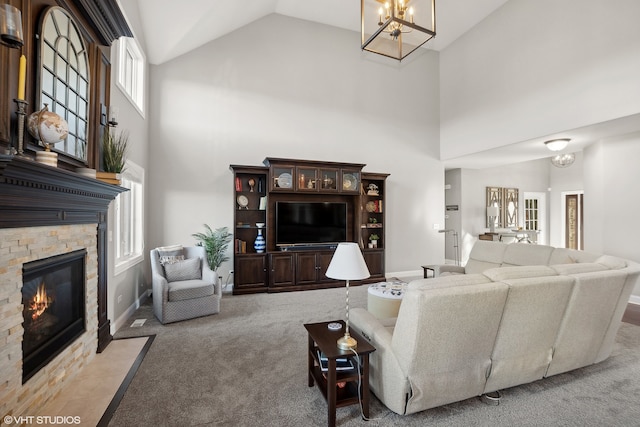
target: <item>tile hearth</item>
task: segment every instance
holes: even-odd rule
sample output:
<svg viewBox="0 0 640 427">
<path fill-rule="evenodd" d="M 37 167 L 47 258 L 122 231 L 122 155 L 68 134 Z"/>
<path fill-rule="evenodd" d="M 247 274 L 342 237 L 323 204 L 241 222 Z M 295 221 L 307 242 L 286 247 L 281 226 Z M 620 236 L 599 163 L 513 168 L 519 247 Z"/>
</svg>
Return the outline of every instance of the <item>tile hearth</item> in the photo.
<svg viewBox="0 0 640 427">
<path fill-rule="evenodd" d="M 37 415 L 53 417 L 59 416 L 66 417 L 79 417 L 81 421 L 80 425 L 97 426 L 102 417 L 149 338 L 150 337 L 140 337 L 114 340 L 102 353 L 96 355 L 90 363 L 50 402 L 41 409 Z"/>
</svg>

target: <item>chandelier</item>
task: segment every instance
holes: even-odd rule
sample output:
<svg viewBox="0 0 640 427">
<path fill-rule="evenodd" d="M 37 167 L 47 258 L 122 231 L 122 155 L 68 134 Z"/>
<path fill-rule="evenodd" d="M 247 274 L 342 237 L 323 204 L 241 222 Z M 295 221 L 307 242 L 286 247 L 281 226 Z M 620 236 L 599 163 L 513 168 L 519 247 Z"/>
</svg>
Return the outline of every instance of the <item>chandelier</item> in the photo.
<svg viewBox="0 0 640 427">
<path fill-rule="evenodd" d="M 564 168 L 569 166 L 574 163 L 575 159 L 575 153 L 565 153 L 563 154 L 558 154 L 552 157 L 551 158 L 551 163 L 555 166 L 560 168 Z M 557 139 L 549 140 L 544 142 L 545 146 L 551 151 L 556 152 L 564 150 L 568 145 L 571 140 L 570 138 L 561 138 Z"/>
<path fill-rule="evenodd" d="M 401 60 L 435 36 L 435 0 L 361 0 L 361 49 L 399 60 Z"/>
<path fill-rule="evenodd" d="M 573 153 L 568 153 L 564 154 L 561 154 L 551 157 L 551 163 L 555 166 L 560 168 L 564 168 L 569 166 L 574 163 L 575 159 L 575 154 Z"/>
</svg>

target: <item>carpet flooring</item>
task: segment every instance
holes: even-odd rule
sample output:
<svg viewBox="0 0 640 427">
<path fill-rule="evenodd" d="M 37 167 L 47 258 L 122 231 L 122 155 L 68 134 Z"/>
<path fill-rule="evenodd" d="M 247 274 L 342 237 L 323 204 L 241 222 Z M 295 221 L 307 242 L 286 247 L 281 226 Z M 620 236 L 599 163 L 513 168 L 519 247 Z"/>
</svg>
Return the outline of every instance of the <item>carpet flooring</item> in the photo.
<svg viewBox="0 0 640 427">
<path fill-rule="evenodd" d="M 302 324 L 344 318 L 344 288 L 308 291 L 223 297 L 220 314 L 162 326 L 153 316 L 150 303 L 142 306 L 131 319 L 143 318 L 148 320 L 142 328 L 121 328 L 115 338 L 156 334 L 155 339 L 109 423 L 115 426 L 327 426 L 327 404 L 318 389 L 307 387 L 306 360 L 307 335 Z M 337 425 L 350 427 L 358 425 L 381 426 L 640 426 L 640 327 L 622 323 L 612 356 L 602 363 L 503 391 L 500 406 L 490 406 L 474 398 L 407 416 L 400 416 L 388 410 L 373 396 L 369 416 L 374 419 L 367 423 L 361 419 L 358 405 L 337 409 Z M 351 306 L 366 307 L 366 286 L 351 287 Z"/>
</svg>

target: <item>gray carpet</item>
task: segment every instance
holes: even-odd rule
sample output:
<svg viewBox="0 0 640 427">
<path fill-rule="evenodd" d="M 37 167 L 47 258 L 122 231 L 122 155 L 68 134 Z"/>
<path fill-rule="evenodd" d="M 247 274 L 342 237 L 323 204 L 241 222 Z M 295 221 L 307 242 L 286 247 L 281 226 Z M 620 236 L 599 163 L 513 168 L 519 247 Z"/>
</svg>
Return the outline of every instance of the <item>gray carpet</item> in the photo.
<svg viewBox="0 0 640 427">
<path fill-rule="evenodd" d="M 121 328 L 115 338 L 153 334 L 157 336 L 109 424 L 117 426 L 327 426 L 326 404 L 318 389 L 307 387 L 306 360 L 307 338 L 304 323 L 344 318 L 344 288 L 313 291 L 239 296 L 224 295 L 220 314 L 162 326 L 153 316 L 150 303 L 141 307 L 132 318 L 145 318 L 148 322 L 141 328 Z M 602 363 L 504 391 L 500 406 L 489 406 L 474 398 L 407 416 L 395 415 L 373 397 L 370 417 L 376 419 L 367 423 L 361 420 L 358 405 L 337 409 L 338 426 L 391 426 L 640 426 L 640 327 L 623 323 L 618 334 L 613 355 Z M 351 306 L 366 307 L 366 287 L 351 287 Z"/>
</svg>

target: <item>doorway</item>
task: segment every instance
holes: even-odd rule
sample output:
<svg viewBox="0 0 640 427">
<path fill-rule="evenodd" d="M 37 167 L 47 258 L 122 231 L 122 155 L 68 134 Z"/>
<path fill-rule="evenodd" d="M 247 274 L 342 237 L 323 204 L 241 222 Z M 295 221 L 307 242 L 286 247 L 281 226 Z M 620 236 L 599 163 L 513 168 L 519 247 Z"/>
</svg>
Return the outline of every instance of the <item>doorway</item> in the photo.
<svg viewBox="0 0 640 427">
<path fill-rule="evenodd" d="M 580 191 L 575 193 L 565 193 L 563 202 L 564 204 L 564 227 L 565 231 L 564 236 L 564 243 L 566 248 L 584 250 L 583 207 L 584 194 Z"/>
<path fill-rule="evenodd" d="M 540 244 L 546 244 L 547 239 L 546 214 L 546 194 L 543 192 L 524 192 L 523 195 L 524 206 L 523 217 L 523 222 L 524 230 L 536 232 L 529 235 L 531 236 L 536 236 L 533 242 Z"/>
</svg>

